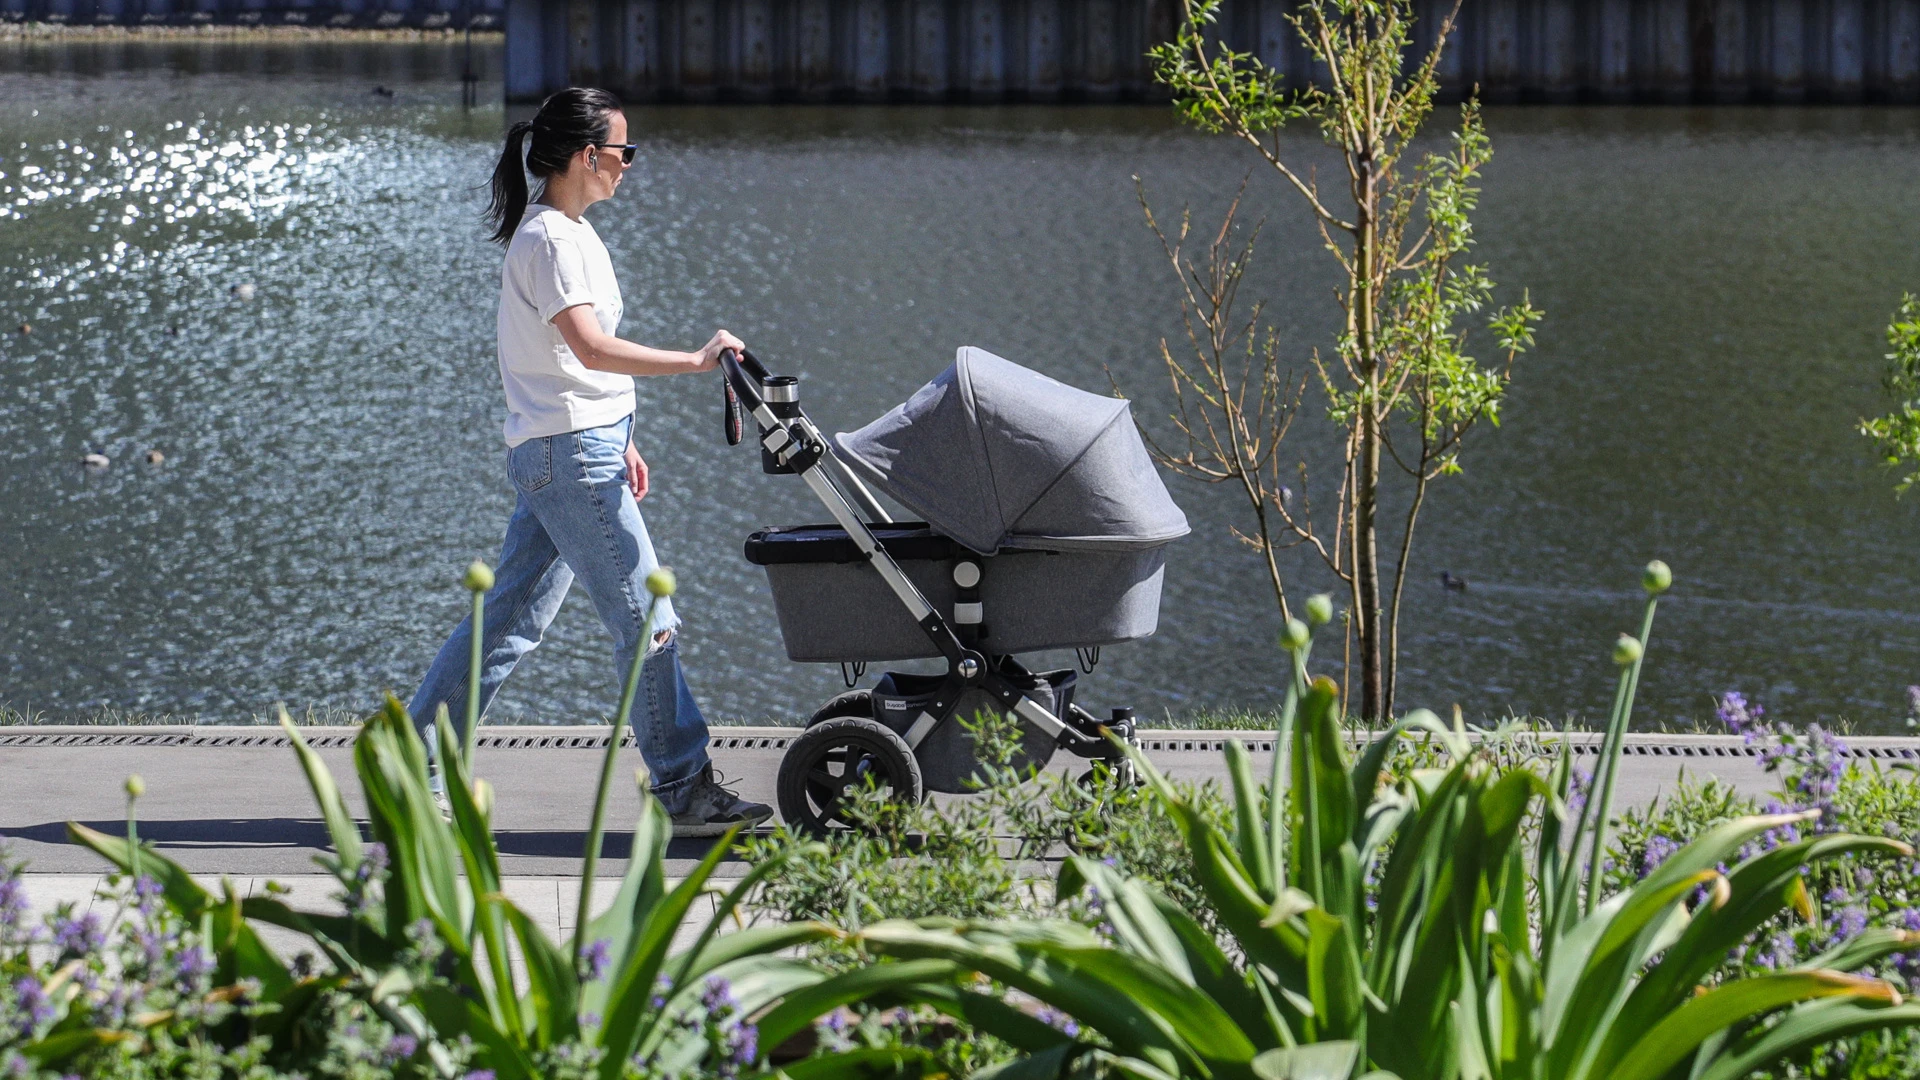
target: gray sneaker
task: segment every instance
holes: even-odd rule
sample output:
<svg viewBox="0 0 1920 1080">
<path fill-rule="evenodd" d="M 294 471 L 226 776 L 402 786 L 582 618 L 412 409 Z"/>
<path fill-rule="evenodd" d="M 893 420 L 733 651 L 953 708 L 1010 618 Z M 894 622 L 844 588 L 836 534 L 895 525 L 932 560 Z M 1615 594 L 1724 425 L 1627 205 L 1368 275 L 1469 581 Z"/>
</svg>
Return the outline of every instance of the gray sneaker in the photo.
<svg viewBox="0 0 1920 1080">
<path fill-rule="evenodd" d="M 737 823 L 751 828 L 769 819 L 774 812 L 770 806 L 743 799 L 723 786 L 710 763 L 692 783 L 685 809 L 672 815 L 672 835 L 677 838 L 715 837 L 721 835 Z"/>
</svg>

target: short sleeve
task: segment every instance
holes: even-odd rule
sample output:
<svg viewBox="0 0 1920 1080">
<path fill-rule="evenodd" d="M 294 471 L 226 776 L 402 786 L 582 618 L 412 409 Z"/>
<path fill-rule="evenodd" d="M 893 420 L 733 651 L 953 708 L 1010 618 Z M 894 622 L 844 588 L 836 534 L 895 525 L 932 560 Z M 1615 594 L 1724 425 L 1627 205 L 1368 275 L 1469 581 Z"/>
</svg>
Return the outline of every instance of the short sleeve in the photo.
<svg viewBox="0 0 1920 1080">
<path fill-rule="evenodd" d="M 562 311 L 572 306 L 594 303 L 594 298 L 589 287 L 585 259 L 577 244 L 568 238 L 548 236 L 532 253 L 528 282 L 532 299 L 543 323 L 550 322 Z"/>
</svg>

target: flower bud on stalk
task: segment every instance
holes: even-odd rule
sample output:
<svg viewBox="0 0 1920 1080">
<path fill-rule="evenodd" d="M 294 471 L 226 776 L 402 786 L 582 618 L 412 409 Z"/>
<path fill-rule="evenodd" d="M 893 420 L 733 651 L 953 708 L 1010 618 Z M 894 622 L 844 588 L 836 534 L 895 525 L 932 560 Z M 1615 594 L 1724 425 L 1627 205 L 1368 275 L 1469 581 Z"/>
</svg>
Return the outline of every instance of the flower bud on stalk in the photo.
<svg viewBox="0 0 1920 1080">
<path fill-rule="evenodd" d="M 145 792 L 145 786 L 143 778 L 138 773 L 129 775 L 126 779 L 124 787 L 126 793 L 130 799 L 137 799 L 143 796 Z"/>
<path fill-rule="evenodd" d="M 672 570 L 665 567 L 660 567 L 648 574 L 645 580 L 646 587 L 652 595 L 663 598 L 672 596 L 676 590 L 677 582 Z"/>
<path fill-rule="evenodd" d="M 1307 600 L 1305 609 L 1308 620 L 1314 626 L 1326 625 L 1332 620 L 1334 612 L 1332 599 L 1330 595 L 1322 593 L 1314 595 Z"/>
<path fill-rule="evenodd" d="M 1643 654 L 1643 650 L 1639 641 L 1630 635 L 1622 633 L 1619 637 L 1613 649 L 1613 660 L 1617 665 L 1626 666 L 1634 663 L 1640 660 Z"/>
<path fill-rule="evenodd" d="M 495 574 L 483 561 L 476 560 L 467 568 L 463 580 L 466 588 L 477 593 L 483 593 L 491 589 L 495 583 Z"/>
<path fill-rule="evenodd" d="M 1297 619 L 1288 619 L 1280 637 L 1280 643 L 1290 651 L 1297 651 L 1303 648 L 1310 642 L 1310 632 L 1308 626 L 1304 623 Z"/>
<path fill-rule="evenodd" d="M 1667 564 L 1660 560 L 1653 560 L 1647 564 L 1643 572 L 1643 587 L 1649 595 L 1658 595 L 1668 590 L 1672 583 L 1672 573 Z"/>
</svg>

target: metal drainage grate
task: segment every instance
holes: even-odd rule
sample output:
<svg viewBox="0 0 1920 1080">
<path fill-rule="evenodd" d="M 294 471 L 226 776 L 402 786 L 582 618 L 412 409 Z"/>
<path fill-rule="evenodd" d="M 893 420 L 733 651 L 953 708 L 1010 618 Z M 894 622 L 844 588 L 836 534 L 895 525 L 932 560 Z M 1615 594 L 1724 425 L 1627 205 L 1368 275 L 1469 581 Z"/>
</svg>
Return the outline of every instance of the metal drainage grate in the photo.
<svg viewBox="0 0 1920 1080">
<path fill-rule="evenodd" d="M 279 729 L 248 730 L 231 728 L 179 729 L 102 728 L 96 730 L 0 728 L 0 748 L 57 747 L 182 747 L 205 748 L 288 748 L 292 741 Z M 484 727 L 477 741 L 482 749 L 499 750 L 605 749 L 609 738 L 608 728 L 535 732 L 519 729 L 488 731 Z M 716 729 L 710 744 L 718 750 L 784 750 L 790 741 L 790 736 L 724 734 L 725 729 Z M 344 749 L 352 747 L 357 729 L 317 729 L 301 733 L 308 745 L 317 749 Z M 631 728 L 623 733 L 622 746 L 635 745 Z"/>
</svg>

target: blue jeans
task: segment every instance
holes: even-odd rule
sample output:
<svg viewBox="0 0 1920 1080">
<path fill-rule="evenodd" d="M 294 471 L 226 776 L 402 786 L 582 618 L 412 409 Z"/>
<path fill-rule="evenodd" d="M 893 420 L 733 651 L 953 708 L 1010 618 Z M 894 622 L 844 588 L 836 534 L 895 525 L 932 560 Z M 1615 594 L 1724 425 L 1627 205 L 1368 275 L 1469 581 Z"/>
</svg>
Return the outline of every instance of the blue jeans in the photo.
<svg viewBox="0 0 1920 1080">
<path fill-rule="evenodd" d="M 518 496 L 485 606 L 480 703 L 482 715 L 517 662 L 537 647 L 577 576 L 614 639 L 615 686 L 622 689 L 636 651 L 646 646 L 645 623 L 651 601 L 644 579 L 659 565 L 643 519 L 627 485 L 624 455 L 633 420 L 628 418 L 614 425 L 529 440 L 508 451 L 508 474 Z M 666 643 L 652 647 L 643 663 L 633 718 L 637 743 L 650 772 L 655 793 L 669 812 L 682 810 L 692 783 L 708 765 L 708 727 L 684 680 L 674 634 Z M 440 704 L 446 704 L 457 730 L 464 732 L 469 681 L 472 626 L 465 618 L 439 651 L 408 709 L 417 726 L 431 723 Z M 652 633 L 672 630 L 679 624 L 670 599 L 661 598 L 653 612 Z"/>
</svg>

